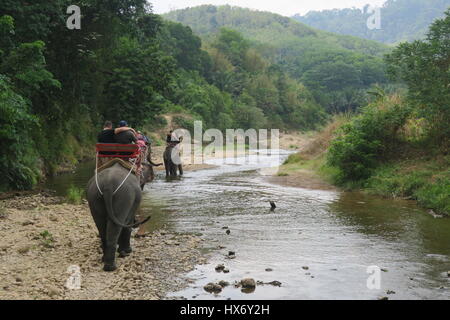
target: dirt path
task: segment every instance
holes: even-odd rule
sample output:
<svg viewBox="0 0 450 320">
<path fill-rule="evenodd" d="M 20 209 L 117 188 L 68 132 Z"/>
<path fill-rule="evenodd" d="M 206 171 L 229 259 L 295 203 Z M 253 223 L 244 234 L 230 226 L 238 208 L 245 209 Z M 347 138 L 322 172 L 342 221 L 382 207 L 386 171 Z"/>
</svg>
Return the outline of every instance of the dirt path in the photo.
<svg viewBox="0 0 450 320">
<path fill-rule="evenodd" d="M 7 200 L 0 201 L 0 265 L 0 300 L 7 299 L 163 299 L 167 292 L 178 290 L 186 285 L 187 280 L 179 276 L 192 270 L 195 265 L 206 262 L 199 251 L 202 239 L 189 235 L 182 235 L 159 231 L 146 236 L 132 239 L 133 252 L 130 257 L 118 260 L 118 270 L 112 273 L 102 272 L 100 244 L 97 231 L 86 204 L 72 205 L 62 203 L 61 199 L 43 194 L 29 196 L 22 196 Z M 68 271 L 69 266 L 79 266 L 81 273 L 81 290 L 70 290 L 65 287 L 66 281 L 71 275 Z"/>
</svg>

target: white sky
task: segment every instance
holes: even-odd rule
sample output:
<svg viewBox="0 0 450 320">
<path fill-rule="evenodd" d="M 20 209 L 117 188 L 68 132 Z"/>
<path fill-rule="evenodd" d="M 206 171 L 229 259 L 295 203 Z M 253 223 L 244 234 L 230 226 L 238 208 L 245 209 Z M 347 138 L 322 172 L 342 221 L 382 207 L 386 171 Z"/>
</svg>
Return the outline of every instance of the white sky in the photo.
<svg viewBox="0 0 450 320">
<path fill-rule="evenodd" d="M 159 14 L 168 12 L 172 10 L 196 6 L 205 4 L 220 5 L 226 4 L 265 11 L 269 11 L 287 16 L 291 16 L 297 13 L 304 14 L 311 10 L 318 10 L 338 8 L 348 8 L 355 7 L 362 8 L 364 5 L 369 4 L 381 6 L 386 0 L 149 0 L 149 2 L 153 4 L 154 12 Z"/>
</svg>

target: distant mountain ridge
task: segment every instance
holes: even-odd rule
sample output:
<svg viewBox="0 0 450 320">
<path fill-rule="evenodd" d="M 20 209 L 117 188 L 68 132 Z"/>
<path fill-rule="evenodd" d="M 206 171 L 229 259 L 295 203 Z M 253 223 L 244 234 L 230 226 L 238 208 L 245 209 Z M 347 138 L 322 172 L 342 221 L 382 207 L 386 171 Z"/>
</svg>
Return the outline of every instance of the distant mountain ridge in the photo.
<svg viewBox="0 0 450 320">
<path fill-rule="evenodd" d="M 394 44 L 400 42 L 418 40 L 424 38 L 428 30 L 429 25 L 435 20 L 442 17 L 446 9 L 450 7 L 450 0 L 387 0 L 380 10 L 381 16 L 381 29 L 369 29 L 367 26 L 367 21 L 373 13 L 367 11 L 367 6 L 362 10 L 355 8 L 338 9 L 319 11 L 312 11 L 304 15 L 294 15 L 293 18 L 311 27 L 344 35 L 349 35 L 390 44 Z"/>
<path fill-rule="evenodd" d="M 373 55 L 381 55 L 387 52 L 389 49 L 381 44 L 363 39 L 353 37 L 334 34 L 312 28 L 291 18 L 272 13 L 227 5 L 223 6 L 203 5 L 195 7 L 173 11 L 163 15 L 164 18 L 190 26 L 194 32 L 204 38 L 217 33 L 221 28 L 225 27 L 233 29 L 243 34 L 246 38 L 263 43 L 270 44 L 277 46 L 283 45 L 302 39 L 306 41 L 320 41 L 325 45 L 330 47 L 342 49 L 353 50 L 366 54 Z"/>
</svg>

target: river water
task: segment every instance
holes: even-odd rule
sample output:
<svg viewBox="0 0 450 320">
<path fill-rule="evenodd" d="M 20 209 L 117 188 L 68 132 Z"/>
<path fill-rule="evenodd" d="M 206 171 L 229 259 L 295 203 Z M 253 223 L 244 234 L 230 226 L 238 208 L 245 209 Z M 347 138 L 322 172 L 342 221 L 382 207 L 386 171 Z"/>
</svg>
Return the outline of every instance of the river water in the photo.
<svg viewBox="0 0 450 320">
<path fill-rule="evenodd" d="M 258 163 L 220 165 L 211 169 L 185 173 L 184 178 L 167 181 L 159 171 L 156 181 L 146 186 L 143 203 L 143 211 L 152 215 L 149 231 L 164 227 L 180 232 L 198 234 L 205 239 L 205 252 L 209 258 L 207 264 L 198 266 L 188 275 L 193 281 L 187 289 L 168 295 L 193 299 L 376 299 L 387 296 L 391 299 L 450 299 L 450 278 L 446 275 L 450 268 L 450 219 L 436 219 L 410 201 L 389 200 L 358 193 L 311 190 L 274 185 L 267 182 L 260 170 L 274 165 L 274 158 L 260 155 Z M 232 283 L 249 277 L 264 282 L 278 281 L 282 283 L 281 288 L 269 285 L 258 286 L 254 292 L 243 292 L 231 285 L 215 296 L 203 290 L 205 284 L 222 280 Z M 84 164 L 72 175 L 57 177 L 46 185 L 63 194 L 69 185 L 84 186 L 92 174 L 92 164 Z M 380 270 L 380 288 L 368 288 L 369 266 L 377 266 Z M 214 267 L 222 263 L 231 271 L 226 274 L 216 272 Z M 279 163 L 288 156 L 288 152 L 280 151 Z M 226 259 L 229 251 L 236 252 L 236 259 Z M 277 206 L 276 211 L 271 211 L 269 201 L 274 201 Z M 210 164 L 218 164 L 212 159 Z"/>
</svg>

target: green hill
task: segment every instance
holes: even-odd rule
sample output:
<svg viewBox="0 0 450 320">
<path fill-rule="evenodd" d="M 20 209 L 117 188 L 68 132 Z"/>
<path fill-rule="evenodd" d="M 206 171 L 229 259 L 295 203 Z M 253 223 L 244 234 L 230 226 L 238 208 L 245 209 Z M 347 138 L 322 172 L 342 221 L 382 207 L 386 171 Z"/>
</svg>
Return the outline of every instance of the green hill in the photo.
<svg viewBox="0 0 450 320">
<path fill-rule="evenodd" d="M 292 19 L 275 14 L 236 7 L 204 5 L 197 7 L 174 11 L 164 15 L 164 18 L 190 26 L 196 34 L 200 35 L 207 42 L 213 42 L 217 34 L 221 28 L 229 28 L 239 32 L 252 43 L 265 58 L 278 65 L 292 77 L 304 83 L 313 93 L 316 99 L 331 112 L 357 109 L 366 98 L 365 93 L 369 87 L 375 84 L 387 84 L 382 56 L 390 51 L 390 47 L 376 42 L 349 36 L 338 35 L 314 29 Z"/>
<path fill-rule="evenodd" d="M 370 30 L 367 26 L 367 19 L 372 15 L 367 11 L 367 7 L 362 10 L 355 8 L 338 9 L 319 11 L 312 11 L 303 16 L 297 14 L 293 18 L 312 27 L 345 35 L 350 35 L 391 44 L 406 41 L 416 40 L 424 38 L 430 24 L 435 20 L 443 16 L 446 9 L 450 7 L 450 0 L 390 0 L 385 3 L 381 9 L 381 30 Z"/>
<path fill-rule="evenodd" d="M 298 22 L 293 19 L 276 14 L 268 12 L 257 11 L 240 7 L 203 5 L 196 7 L 173 11 L 164 15 L 165 18 L 190 26 L 194 32 L 203 37 L 217 33 L 221 28 L 225 27 L 233 29 L 243 34 L 246 38 L 263 43 L 272 45 L 276 47 L 284 47 L 296 44 L 302 43 L 306 46 L 310 44 L 317 44 L 319 41 L 324 48 L 349 50 L 372 55 L 381 55 L 387 52 L 389 48 L 381 44 L 354 37 L 337 35 L 332 33 L 317 30 Z"/>
</svg>

